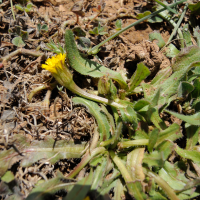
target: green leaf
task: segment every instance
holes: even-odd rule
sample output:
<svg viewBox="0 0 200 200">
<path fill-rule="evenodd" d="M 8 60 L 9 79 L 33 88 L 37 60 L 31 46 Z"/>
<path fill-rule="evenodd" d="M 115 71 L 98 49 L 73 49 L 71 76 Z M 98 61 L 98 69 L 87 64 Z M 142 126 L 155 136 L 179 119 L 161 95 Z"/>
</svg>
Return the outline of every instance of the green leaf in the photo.
<svg viewBox="0 0 200 200">
<path fill-rule="evenodd" d="M 168 183 L 171 187 L 172 188 L 176 190 L 180 190 L 183 189 L 186 184 L 183 182 L 177 179 L 170 174 L 163 168 L 159 171 L 159 176 Z"/>
<path fill-rule="evenodd" d="M 157 44 L 160 49 L 165 46 L 165 43 L 160 33 L 156 32 L 151 33 L 149 35 L 149 39 L 150 41 L 157 40 L 158 41 Z"/>
<path fill-rule="evenodd" d="M 88 100 L 78 97 L 74 97 L 72 100 L 75 105 L 80 104 L 86 107 L 90 113 L 94 116 L 97 122 L 99 130 L 100 136 L 100 141 L 104 141 L 109 139 L 110 137 L 110 130 L 109 132 L 110 126 L 108 120 L 105 114 L 102 113 L 100 108 L 97 103 L 96 103 L 92 101 Z"/>
<path fill-rule="evenodd" d="M 41 31 L 46 31 L 47 33 L 48 29 L 48 25 L 44 24 L 41 26 Z"/>
<path fill-rule="evenodd" d="M 85 198 L 91 187 L 91 186 L 93 179 L 93 172 L 91 169 L 89 175 L 77 182 L 74 186 L 69 192 L 65 198 L 62 199 L 64 200 L 81 200 Z"/>
<path fill-rule="evenodd" d="M 173 124 L 166 129 L 161 131 L 160 132 L 156 145 L 156 146 L 160 144 L 166 140 L 169 140 L 174 141 L 182 137 L 183 136 L 181 132 L 181 127 L 177 124 L 175 123 Z"/>
<path fill-rule="evenodd" d="M 170 58 L 175 58 L 173 57 L 177 56 L 180 51 L 172 44 L 170 43 L 166 49 L 165 51 L 165 55 Z"/>
<path fill-rule="evenodd" d="M 22 5 L 18 4 L 15 5 L 15 6 L 18 10 L 23 11 L 24 11 L 24 7 Z"/>
<path fill-rule="evenodd" d="M 41 24 L 37 24 L 37 29 L 40 34 L 41 31 Z"/>
<path fill-rule="evenodd" d="M 28 40 L 28 37 L 29 35 L 27 31 L 21 31 L 21 34 L 22 40 Z"/>
<path fill-rule="evenodd" d="M 22 39 L 22 37 L 18 36 L 20 37 L 16 37 L 12 39 L 12 42 L 15 46 L 20 47 L 24 47 L 26 45 Z"/>
<path fill-rule="evenodd" d="M 6 183 L 8 183 L 14 180 L 15 179 L 14 175 L 11 171 L 7 171 L 4 175 L 5 176 L 0 177 L 2 178 L 0 179 Z"/>
<path fill-rule="evenodd" d="M 194 28 L 193 31 L 194 33 L 193 34 L 196 39 L 198 47 L 200 47 L 200 31 L 199 26 L 198 26 Z"/>
<path fill-rule="evenodd" d="M 95 190 L 99 187 L 101 187 L 101 186 L 104 181 L 105 177 L 104 177 L 106 169 L 107 169 L 108 161 L 108 157 L 104 157 L 102 160 L 102 161 L 96 168 L 94 174 L 93 182 L 92 183 L 91 190 Z"/>
<path fill-rule="evenodd" d="M 182 29 L 182 31 L 184 42 L 186 45 L 186 47 L 188 47 L 192 45 L 193 45 L 191 38 L 191 33 L 190 35 L 188 24 L 186 24 Z"/>
<path fill-rule="evenodd" d="M 137 14 L 136 18 L 139 19 L 140 19 L 151 14 L 151 12 L 149 11 L 144 11 L 146 12 Z"/>
<path fill-rule="evenodd" d="M 156 150 L 162 153 L 163 157 L 164 161 L 165 160 L 167 159 L 170 154 L 171 156 L 171 154 L 175 147 L 174 143 L 168 140 L 165 140 L 165 141 L 159 144 L 156 148 Z"/>
<path fill-rule="evenodd" d="M 57 176 L 57 177 L 50 179 L 38 185 L 31 191 L 26 199 L 27 200 L 40 200 L 51 199 L 53 194 L 54 194 L 59 191 L 64 190 L 66 190 L 69 186 L 74 184 L 74 182 L 72 179 L 70 184 L 70 179 L 66 179 L 62 174 L 62 173 L 59 172 Z"/>
<path fill-rule="evenodd" d="M 144 99 L 141 99 L 137 101 L 134 106 L 134 110 L 137 111 L 141 110 L 143 108 L 148 105 L 150 105 L 150 102 L 148 100 Z"/>
<path fill-rule="evenodd" d="M 153 153 L 147 154 L 147 152 L 145 152 L 143 160 L 143 163 L 145 163 L 150 167 L 154 166 L 161 167 L 164 165 L 164 161 L 163 154 L 162 152 L 155 151 L 151 152 Z"/>
<path fill-rule="evenodd" d="M 85 37 L 86 35 L 85 31 L 80 27 L 74 27 L 72 30 L 74 34 L 80 38 L 81 37 Z"/>
<path fill-rule="evenodd" d="M 197 14 L 197 16 L 200 12 L 200 2 L 196 2 L 198 3 L 192 4 L 190 3 L 188 6 L 189 10 L 190 9 L 192 14 Z"/>
<path fill-rule="evenodd" d="M 91 42 L 88 38 L 83 37 L 79 37 L 77 40 L 77 45 L 79 50 L 82 51 L 87 51 L 92 47 Z"/>
<path fill-rule="evenodd" d="M 134 92 L 133 91 L 141 82 L 142 81 L 148 76 L 150 75 L 150 71 L 143 63 L 139 63 L 137 66 L 137 68 L 135 72 L 132 76 L 130 80 L 129 87 L 129 89 L 127 91 L 128 95 L 130 92 L 130 94 Z"/>
<path fill-rule="evenodd" d="M 192 96 L 192 98 L 199 98 L 200 96 L 200 78 L 196 79 L 195 79 L 193 84 L 194 88 L 194 89 L 191 94 Z"/>
<path fill-rule="evenodd" d="M 191 47 L 184 48 L 181 53 L 179 53 L 176 57 L 175 62 L 172 66 L 173 71 L 175 71 L 170 77 L 162 82 L 159 77 L 156 85 L 142 84 L 145 97 L 147 100 L 152 101 L 153 97 L 153 96 L 158 89 L 161 88 L 161 92 L 158 104 L 158 108 L 168 105 L 170 102 L 176 98 L 178 87 L 180 83 L 186 76 L 188 71 L 193 67 L 199 66 L 200 62 L 200 58 L 199 55 L 200 51 L 199 47 L 195 46 L 189 46 Z"/>
<path fill-rule="evenodd" d="M 179 86 L 178 89 L 178 97 L 184 98 L 188 96 L 187 95 L 193 91 L 194 90 L 194 86 L 188 82 L 184 81 L 182 81 Z"/>
<path fill-rule="evenodd" d="M 125 107 L 127 108 L 119 108 L 121 114 L 122 120 L 126 123 L 130 123 L 134 128 L 135 130 L 137 127 L 138 122 L 137 117 L 137 115 L 133 108 L 130 106 Z"/>
<path fill-rule="evenodd" d="M 177 146 L 176 146 L 175 150 L 177 154 L 184 158 L 189 159 L 196 163 L 200 163 L 200 152 L 193 150 L 184 150 L 180 148 Z"/>
<path fill-rule="evenodd" d="M 117 20 L 116 20 L 115 24 L 117 32 L 118 31 L 122 29 L 122 21 L 123 20 L 119 19 Z"/>
<path fill-rule="evenodd" d="M 143 181 L 145 177 L 142 166 L 142 162 L 144 154 L 144 152 L 145 148 L 138 148 L 130 152 L 127 156 L 127 165 L 126 163 L 127 169 L 128 171 L 134 181 L 136 180 L 140 180 Z"/>
<path fill-rule="evenodd" d="M 172 111 L 166 110 L 164 111 L 186 122 L 192 125 L 200 125 L 200 112 L 198 112 L 195 114 L 187 116 L 185 115 L 174 112 Z"/>
<path fill-rule="evenodd" d="M 27 5 L 25 9 L 25 12 L 30 12 L 32 8 L 33 4 L 31 3 L 27 4 Z"/>
<path fill-rule="evenodd" d="M 186 126 L 187 141 L 186 146 L 186 150 L 190 150 L 197 144 L 199 136 L 200 131 L 200 127 L 192 125 L 191 125 L 187 127 Z"/>
<path fill-rule="evenodd" d="M 105 67 L 104 66 L 97 63 L 88 59 L 82 58 L 79 53 L 76 45 L 74 39 L 73 32 L 70 30 L 66 30 L 65 35 L 65 42 L 68 60 L 69 60 L 69 63 L 73 69 L 80 73 L 84 75 L 88 75 L 94 77 L 99 77 L 106 76 L 109 78 L 111 78 L 118 82 L 122 88 L 127 88 L 127 84 L 126 83 L 122 77 L 120 73 L 116 72 Z"/>
<path fill-rule="evenodd" d="M 91 34 L 98 35 L 99 33 L 99 31 L 97 27 L 96 26 L 93 30 L 89 30 L 90 35 Z"/>
<path fill-rule="evenodd" d="M 149 141 L 148 147 L 148 151 L 151 153 L 152 152 L 155 145 L 157 141 L 159 133 L 159 129 L 155 128 L 156 129 L 152 129 L 154 130 L 150 132 Z"/>
<path fill-rule="evenodd" d="M 163 22 L 163 19 L 160 17 L 158 16 L 154 16 L 150 18 L 149 17 L 148 22 L 153 23 L 159 23 Z"/>
<path fill-rule="evenodd" d="M 54 142 L 56 141 L 51 138 L 52 137 L 46 137 L 44 140 L 40 141 L 31 141 L 31 142 L 24 136 L 18 134 L 13 137 L 14 141 L 15 147 L 8 150 L 2 151 L 0 154 L 0 176 L 2 176 L 7 170 L 10 167 L 16 162 L 20 161 L 21 159 L 20 165 L 24 167 L 30 166 L 31 165 L 41 159 L 48 159 L 48 160 L 52 165 L 61 159 L 74 158 L 80 158 L 82 153 L 85 148 L 85 144 L 75 144 L 67 142 L 63 140 Z M 23 151 L 23 156 L 19 153 Z"/>
</svg>

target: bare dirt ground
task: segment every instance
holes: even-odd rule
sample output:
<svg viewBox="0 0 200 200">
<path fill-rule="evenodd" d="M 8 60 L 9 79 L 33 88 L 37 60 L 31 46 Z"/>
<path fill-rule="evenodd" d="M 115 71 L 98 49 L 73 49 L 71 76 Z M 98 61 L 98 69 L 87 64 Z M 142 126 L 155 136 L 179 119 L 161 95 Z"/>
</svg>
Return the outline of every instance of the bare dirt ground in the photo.
<svg viewBox="0 0 200 200">
<path fill-rule="evenodd" d="M 45 50 L 46 45 L 51 39 L 56 43 L 64 44 L 63 35 L 65 28 L 73 28 L 80 25 L 87 35 L 94 44 L 98 44 L 108 36 L 92 36 L 87 32 L 96 26 L 97 21 L 89 22 L 97 14 L 92 10 L 99 5 L 99 1 L 95 0 L 83 1 L 83 9 L 85 16 L 79 18 L 79 25 L 76 24 L 76 15 L 69 10 L 78 1 L 66 0 L 32 0 L 34 5 L 30 12 L 24 12 L 14 8 L 15 21 L 11 10 L 10 1 L 2 1 L 0 13 L 0 57 L 1 61 L 0 68 L 0 104 L 1 108 L 0 141 L 0 151 L 8 149 L 12 146 L 13 136 L 17 134 L 25 135 L 30 141 L 43 140 L 46 136 L 50 136 L 57 141 L 62 140 L 89 141 L 94 132 L 95 122 L 94 118 L 82 107 L 73 106 L 71 100 L 73 96 L 72 92 L 66 91 L 67 96 L 55 89 L 48 88 L 34 95 L 30 103 L 28 100 L 31 91 L 41 85 L 50 82 L 52 78 L 51 74 L 40 67 L 45 62 L 46 58 L 54 54 Z M 142 61 L 148 66 L 152 73 L 150 78 L 154 76 L 160 69 L 169 66 L 170 62 L 158 49 L 157 45 L 149 41 L 149 33 L 156 31 L 160 32 L 166 43 L 170 35 L 168 31 L 171 28 L 158 25 L 143 22 L 127 31 L 116 38 L 107 43 L 98 54 L 104 65 L 110 68 L 119 71 L 123 71 L 129 78 L 135 70 L 138 62 Z M 57 170 L 66 175 L 79 163 L 80 159 L 65 159 L 53 165 L 47 162 L 40 161 L 29 167 L 21 167 L 18 162 L 9 163 L 9 166 L 20 186 L 20 192 L 25 198 L 39 180 L 47 180 L 54 177 Z M 114 23 L 118 19 L 122 19 L 123 27 L 127 26 L 137 20 L 135 15 L 153 6 L 145 1 L 133 0 L 106 0 L 104 10 L 99 16 L 102 20 L 102 24 L 107 27 L 107 32 L 111 35 L 115 29 Z M 74 79 L 77 84 L 84 89 L 91 90 L 95 89 L 96 80 L 90 78 L 84 77 L 74 72 Z M 24 41 L 25 44 L 20 47 L 13 45 L 12 40 L 15 36 L 20 26 L 21 31 L 29 32 L 28 36 Z M 48 25 L 48 31 L 38 32 L 37 28 L 37 24 Z M 54 199 L 61 198 L 58 193 Z M 6 199 L 4 195 L 0 195 L 2 199 Z M 17 4 L 17 1 L 13 1 L 13 5 Z"/>
</svg>

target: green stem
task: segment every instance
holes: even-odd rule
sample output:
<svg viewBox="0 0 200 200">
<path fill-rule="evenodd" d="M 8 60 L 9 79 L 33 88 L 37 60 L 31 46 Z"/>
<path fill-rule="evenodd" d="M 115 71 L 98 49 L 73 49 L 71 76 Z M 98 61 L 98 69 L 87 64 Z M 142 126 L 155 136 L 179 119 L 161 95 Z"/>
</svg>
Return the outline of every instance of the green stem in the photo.
<svg viewBox="0 0 200 200">
<path fill-rule="evenodd" d="M 163 8 L 155 12 L 150 14 L 150 15 L 144 17 L 124 28 L 112 35 L 105 40 L 99 44 L 95 46 L 91 49 L 88 52 L 89 55 L 98 50 L 99 48 L 100 47 L 109 41 L 116 37 L 120 34 L 132 27 L 140 23 L 141 22 L 146 20 L 152 17 L 165 10 L 167 9 L 165 8 Z M 179 1 L 173 4 L 167 6 L 169 7 L 173 7 L 177 5 L 186 1 L 188 0 L 182 0 L 180 1 Z"/>
<path fill-rule="evenodd" d="M 159 0 L 155 0 L 156 2 L 162 6 L 167 9 L 171 12 L 175 14 L 178 14 L 176 12 L 167 5 L 166 5 L 160 1 Z"/>
<path fill-rule="evenodd" d="M 86 154 L 81 161 L 70 174 L 68 174 L 67 178 L 74 178 L 87 164 L 93 157 L 99 154 L 101 154 L 105 152 L 107 150 L 103 147 L 100 147 L 96 148 L 89 153 L 90 152 L 86 153 Z"/>
<path fill-rule="evenodd" d="M 95 101 L 101 103 L 105 104 L 118 108 L 123 108 L 127 106 L 124 106 L 111 100 L 104 98 L 101 97 L 96 95 L 91 94 L 86 92 L 82 89 L 77 86 L 73 80 L 70 84 L 67 84 L 64 86 L 72 92 L 78 95 L 87 99 Z"/>
<path fill-rule="evenodd" d="M 118 147 L 121 149 L 122 148 L 128 148 L 134 146 L 144 145 L 148 145 L 149 143 L 149 139 L 137 139 L 139 140 L 134 140 L 122 142 L 118 143 Z"/>
<path fill-rule="evenodd" d="M 13 19 L 16 20 L 15 17 L 13 6 L 12 0 L 10 0 L 11 8 L 12 13 L 13 15 Z"/>
<path fill-rule="evenodd" d="M 188 4 L 186 4 L 180 18 L 172 33 L 169 39 L 168 40 L 167 44 L 170 42 L 176 33 L 185 15 L 187 8 Z"/>
</svg>

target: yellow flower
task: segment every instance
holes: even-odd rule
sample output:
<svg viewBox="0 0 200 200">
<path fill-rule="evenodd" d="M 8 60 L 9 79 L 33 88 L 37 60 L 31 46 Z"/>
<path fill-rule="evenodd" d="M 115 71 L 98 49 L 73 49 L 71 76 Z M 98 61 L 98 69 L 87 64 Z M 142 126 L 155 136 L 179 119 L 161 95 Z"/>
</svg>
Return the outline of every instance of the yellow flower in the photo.
<svg viewBox="0 0 200 200">
<path fill-rule="evenodd" d="M 54 57 L 50 58 L 47 59 L 45 63 L 47 64 L 42 64 L 42 68 L 43 68 L 49 71 L 53 74 L 58 74 L 61 69 L 62 71 L 65 62 L 66 54 L 59 54 Z"/>
</svg>

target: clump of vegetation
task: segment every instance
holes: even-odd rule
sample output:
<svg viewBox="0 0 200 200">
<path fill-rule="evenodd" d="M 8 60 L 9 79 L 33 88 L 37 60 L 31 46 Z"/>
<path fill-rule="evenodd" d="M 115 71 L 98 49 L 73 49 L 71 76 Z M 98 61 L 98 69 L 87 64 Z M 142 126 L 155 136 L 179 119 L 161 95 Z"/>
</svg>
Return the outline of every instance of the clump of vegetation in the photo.
<svg viewBox="0 0 200 200">
<path fill-rule="evenodd" d="M 166 44 L 159 33 L 153 33 L 149 35 L 150 40 L 157 40 L 159 48 L 169 57 L 174 59 L 172 65 L 160 70 L 150 82 L 146 83 L 146 78 L 151 75 L 150 69 L 141 62 L 137 64 L 137 68 L 128 81 L 121 73 L 110 69 L 83 56 L 78 50 L 72 29 L 65 30 L 65 47 L 56 44 L 52 41 L 46 46 L 57 55 L 47 59 L 42 67 L 50 72 L 56 81 L 52 84 L 41 86 L 33 90 L 29 96 L 29 102 L 35 94 L 44 89 L 52 90 L 59 84 L 78 96 L 71 99 L 74 105 L 84 106 L 95 119 L 97 125 L 91 140 L 88 144 L 84 142 L 78 144 L 73 141 L 56 141 L 47 136 L 43 141 L 31 143 L 29 139 L 22 135 L 16 134 L 13 141 L 13 148 L 0 153 L 0 174 L 8 194 L 12 193 L 13 198 L 21 198 L 19 192 L 13 193 L 13 187 L 10 191 L 11 182 L 15 180 L 12 173 L 8 169 L 14 162 L 21 161 L 20 166 L 27 167 L 41 159 L 47 159 L 49 163 L 54 164 L 62 159 L 80 158 L 79 164 L 65 176 L 60 172 L 53 178 L 38 184 L 27 197 L 27 199 L 44 199 L 60 191 L 67 191 L 63 198 L 76 200 L 87 199 L 107 199 L 107 194 L 112 190 L 114 199 L 135 199 L 139 200 L 146 199 L 173 200 L 194 198 L 200 195 L 200 181 L 199 177 L 200 157 L 199 145 L 200 121 L 200 64 L 199 27 L 194 27 L 194 35 L 197 45 L 191 45 L 193 37 L 187 26 L 179 28 L 182 19 L 181 14 L 178 22 L 173 22 L 172 16 L 178 14 L 178 10 L 175 10 L 176 6 L 185 0 L 170 5 L 166 5 L 153 13 L 145 13 L 143 18 L 123 29 L 121 20 L 116 22 L 118 32 L 108 38 L 98 45 L 92 48 L 86 48 L 88 56 L 96 54 L 101 46 L 131 27 L 158 14 L 160 19 L 164 19 L 171 23 L 177 31 L 180 42 L 179 46 L 174 44 L 170 44 L 172 37 Z M 75 82 L 70 68 L 82 75 L 98 78 L 96 94 L 87 92 L 79 87 Z M 163 116 L 167 117 L 171 116 L 183 121 L 182 125 L 174 122 L 166 124 Z M 104 28 L 99 25 L 89 34 L 105 34 Z M 171 111 L 171 104 L 177 104 L 178 112 Z M 64 88 L 58 88 L 59 92 L 67 98 Z M 133 101 L 132 95 L 142 95 L 139 99 Z M 185 144 L 177 143 L 185 137 Z M 163 6 L 163 2 L 156 7 Z M 186 4 L 184 12 L 188 5 Z M 189 8 L 194 9 L 191 5 Z"/>
</svg>

